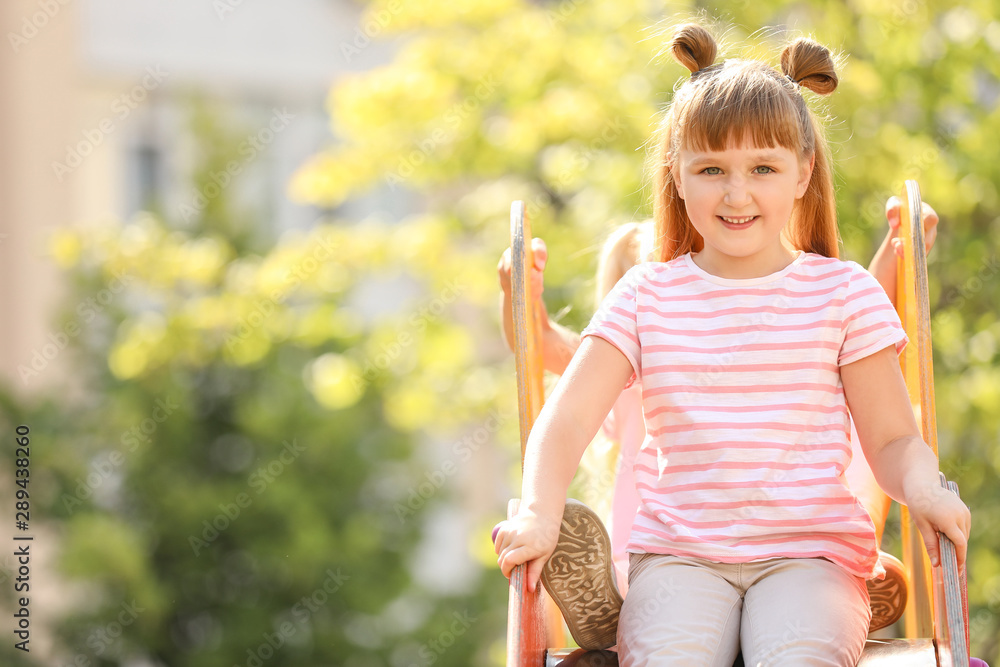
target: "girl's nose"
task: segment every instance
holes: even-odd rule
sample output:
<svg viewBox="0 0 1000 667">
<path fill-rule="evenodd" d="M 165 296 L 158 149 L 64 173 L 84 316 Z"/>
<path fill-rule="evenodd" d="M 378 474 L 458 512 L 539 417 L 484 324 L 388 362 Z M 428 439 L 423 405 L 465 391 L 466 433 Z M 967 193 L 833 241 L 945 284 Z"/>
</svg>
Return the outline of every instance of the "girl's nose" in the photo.
<svg viewBox="0 0 1000 667">
<path fill-rule="evenodd" d="M 724 200 L 725 204 L 733 208 L 740 208 L 750 203 L 749 191 L 745 182 L 736 182 L 730 181 L 727 186 L 725 193 Z"/>
</svg>

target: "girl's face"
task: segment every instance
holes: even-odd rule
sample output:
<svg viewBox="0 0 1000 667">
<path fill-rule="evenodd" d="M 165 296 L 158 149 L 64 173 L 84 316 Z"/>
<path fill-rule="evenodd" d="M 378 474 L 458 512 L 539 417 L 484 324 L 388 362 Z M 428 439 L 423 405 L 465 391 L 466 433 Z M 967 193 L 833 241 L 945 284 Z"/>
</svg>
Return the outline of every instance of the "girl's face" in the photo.
<svg viewBox="0 0 1000 667">
<path fill-rule="evenodd" d="M 805 194 L 812 172 L 812 160 L 803 163 L 796 153 L 781 146 L 761 148 L 745 144 L 740 146 L 731 145 L 724 151 L 698 151 L 682 149 L 677 153 L 672 173 L 678 191 L 694 226 L 704 239 L 704 248 L 694 259 L 698 266 L 714 275 L 727 278 L 750 278 L 768 275 L 784 268 L 794 257 L 793 251 L 781 242 L 782 231 L 790 219 L 796 201 Z"/>
</svg>

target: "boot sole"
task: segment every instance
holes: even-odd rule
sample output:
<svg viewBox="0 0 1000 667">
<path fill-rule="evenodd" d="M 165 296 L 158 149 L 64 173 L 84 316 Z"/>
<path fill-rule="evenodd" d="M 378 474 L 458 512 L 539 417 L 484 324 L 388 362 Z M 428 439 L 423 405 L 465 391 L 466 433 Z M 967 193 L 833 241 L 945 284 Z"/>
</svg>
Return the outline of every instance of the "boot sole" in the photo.
<svg viewBox="0 0 1000 667">
<path fill-rule="evenodd" d="M 609 536 L 599 517 L 587 506 L 570 498 L 566 504 L 557 545 L 553 554 L 544 567 L 541 577 L 542 583 L 561 611 L 571 634 L 581 648 L 591 650 L 608 648 L 617 644 L 617 627 L 623 599 L 617 588 L 612 558 L 612 550 Z"/>
</svg>

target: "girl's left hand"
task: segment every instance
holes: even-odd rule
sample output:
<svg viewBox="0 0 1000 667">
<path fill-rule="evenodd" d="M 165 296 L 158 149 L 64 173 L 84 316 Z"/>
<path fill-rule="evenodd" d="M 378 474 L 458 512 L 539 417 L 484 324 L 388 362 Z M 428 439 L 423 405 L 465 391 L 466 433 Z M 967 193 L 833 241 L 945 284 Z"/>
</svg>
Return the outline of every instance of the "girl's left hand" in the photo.
<svg viewBox="0 0 1000 667">
<path fill-rule="evenodd" d="M 902 239 L 899 238 L 899 231 L 901 216 L 901 202 L 898 196 L 891 196 L 886 203 L 886 218 L 890 228 L 889 237 L 896 255 L 902 258 L 903 252 Z M 922 202 L 922 223 L 924 231 L 925 252 L 929 253 L 934 244 L 937 234 L 937 226 L 939 222 L 939 217 L 935 210 L 926 202 Z"/>
<path fill-rule="evenodd" d="M 971 514 L 969 509 L 956 494 L 938 484 L 927 483 L 913 489 L 905 489 L 907 506 L 917 528 L 920 532 L 932 564 L 937 567 L 941 563 L 938 542 L 938 532 L 943 533 L 955 544 L 960 570 L 965 565 L 969 535 L 971 530 Z"/>
</svg>

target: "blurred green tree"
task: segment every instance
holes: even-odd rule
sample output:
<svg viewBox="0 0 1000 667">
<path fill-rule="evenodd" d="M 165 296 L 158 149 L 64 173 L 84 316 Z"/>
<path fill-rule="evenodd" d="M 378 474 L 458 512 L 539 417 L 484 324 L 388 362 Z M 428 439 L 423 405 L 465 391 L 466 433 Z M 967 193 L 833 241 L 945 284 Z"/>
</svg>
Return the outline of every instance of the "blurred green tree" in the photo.
<svg viewBox="0 0 1000 667">
<path fill-rule="evenodd" d="M 67 664 L 117 665 L 141 658 L 165 665 L 282 665 L 467 664 L 486 661 L 504 612 L 501 589 L 483 590 L 478 582 L 488 575 L 467 567 L 444 586 L 420 578 L 433 544 L 428 534 L 440 521 L 454 471 L 482 447 L 478 433 L 510 428 L 496 411 L 493 374 L 465 377 L 459 370 L 471 366 L 472 333 L 454 320 L 478 288 L 465 277 L 469 253 L 449 246 L 440 229 L 328 223 L 269 242 L 225 188 L 209 191 L 212 176 L 234 158 L 239 137 L 202 105 L 196 105 L 191 130 L 203 152 L 194 174 L 194 189 L 213 194 L 194 216 L 172 224 L 148 214 L 126 223 L 64 231 L 52 241 L 53 256 L 70 271 L 75 288 L 59 327 L 76 327 L 74 359 L 84 396 L 54 398 L 38 407 L 12 411 L 17 421 L 33 425 L 37 442 L 35 469 L 44 471 L 46 515 L 57 519 L 62 570 L 83 597 L 58 629 Z M 419 386 L 392 394 L 396 374 L 419 375 Z M 363 281 L 384 283 L 369 298 L 356 295 Z M 442 459 L 415 451 L 420 444 L 444 454 Z"/>
<path fill-rule="evenodd" d="M 374 34 L 401 38 L 391 64 L 344 78 L 332 90 L 328 107 L 339 142 L 303 167 L 290 187 L 293 197 L 331 210 L 366 196 L 417 202 L 401 221 L 337 220 L 282 238 L 257 255 L 251 242 L 226 236 L 242 226 L 226 218 L 181 234 L 153 218 L 55 240 L 56 255 L 80 282 L 80 299 L 125 276 L 128 283 L 81 336 L 80 368 L 88 394 L 78 408 L 55 402 L 30 418 L 53 445 L 43 464 L 59 490 L 48 502 L 61 527 L 65 571 L 87 582 L 89 610 L 66 621 L 62 638 L 102 666 L 142 655 L 168 665 L 501 664 L 506 584 L 491 567 L 450 591 L 435 590 L 414 563 L 422 553 L 436 559 L 434 536 L 461 476 L 449 473 L 471 432 L 507 442 L 505 474 L 480 481 L 489 502 L 519 484 L 510 363 L 497 340 L 495 261 L 506 244 L 510 200 L 526 199 L 536 232 L 550 244 L 545 298 L 566 324 L 581 328 L 590 314 L 594 250 L 614 224 L 649 216 L 643 149 L 682 69 L 662 55 L 664 17 L 697 15 L 701 3 L 675 2 L 665 7 L 635 0 L 577 2 L 391 0 L 370 3 L 355 40 L 339 45 L 346 60 L 362 63 Z M 830 113 L 845 256 L 865 262 L 884 232 L 882 206 L 905 178 L 917 178 L 944 220 L 931 263 L 940 430 L 945 471 L 959 482 L 976 518 L 969 564 L 973 654 L 1000 661 L 1000 583 L 998 481 L 997 259 L 990 235 L 998 230 L 997 165 L 983 149 L 998 128 L 1000 25 L 995 2 L 858 2 L 761 0 L 728 5 L 731 42 L 751 41 L 750 53 L 774 60 L 786 32 L 804 32 L 847 53 L 840 91 L 820 105 Z M 106 646 L 101 638 L 134 598 L 144 610 Z M 469 550 L 489 564 L 489 542 L 479 538 Z M 323 604 L 298 605 L 332 586 Z M 224 216 L 232 210 L 221 204 L 204 215 Z"/>
</svg>

